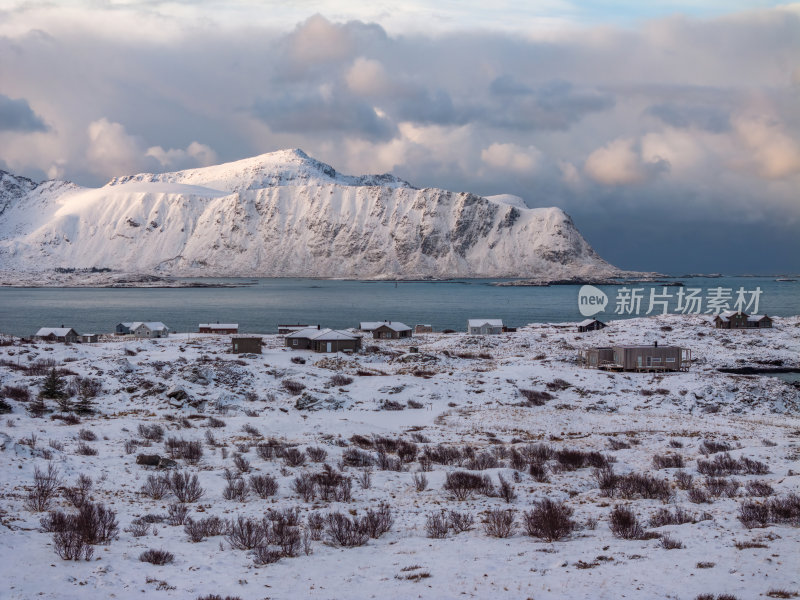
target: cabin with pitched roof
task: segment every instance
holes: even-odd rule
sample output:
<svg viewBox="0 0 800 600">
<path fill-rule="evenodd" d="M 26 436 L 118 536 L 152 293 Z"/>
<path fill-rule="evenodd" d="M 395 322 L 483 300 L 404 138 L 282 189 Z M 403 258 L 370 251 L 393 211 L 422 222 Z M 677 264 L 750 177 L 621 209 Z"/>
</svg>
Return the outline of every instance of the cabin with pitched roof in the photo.
<svg viewBox="0 0 800 600">
<path fill-rule="evenodd" d="M 468 322 L 467 333 L 474 335 L 493 335 L 502 333 L 504 330 L 503 321 L 500 319 L 469 319 Z"/>
<path fill-rule="evenodd" d="M 239 325 L 232 323 L 202 323 L 198 325 L 198 333 L 227 334 L 229 335 L 238 333 Z"/>
<path fill-rule="evenodd" d="M 584 333 L 590 331 L 594 331 L 602 329 L 606 327 L 606 324 L 602 322 L 597 319 L 587 319 L 577 324 L 577 331 L 580 333 Z"/>
<path fill-rule="evenodd" d="M 115 328 L 115 335 L 130 335 L 135 337 L 150 338 L 157 338 L 168 337 L 169 333 L 169 328 L 161 322 L 123 322 L 117 324 Z"/>
<path fill-rule="evenodd" d="M 408 338 L 412 337 L 412 328 L 400 322 L 390 322 L 385 322 L 372 330 L 374 340 L 375 339 L 393 339 Z"/>
<path fill-rule="evenodd" d="M 766 315 L 752 315 L 739 311 L 725 311 L 715 316 L 714 321 L 715 328 L 724 329 L 749 329 L 772 328 L 772 319 Z"/>
<path fill-rule="evenodd" d="M 589 348 L 581 351 L 578 361 L 585 367 L 613 371 L 656 372 L 663 372 L 688 370 L 692 360 L 691 350 L 675 346 L 661 346 L 656 342 L 651 345 L 621 345 L 610 347 Z"/>
<path fill-rule="evenodd" d="M 79 338 L 79 334 L 72 328 L 67 328 L 63 327 L 43 327 L 38 330 L 34 337 L 39 340 L 52 342 L 73 343 L 77 342 Z"/>
<path fill-rule="evenodd" d="M 296 350 L 310 350 L 323 353 L 340 352 L 355 352 L 361 349 L 361 337 L 342 330 L 334 330 L 327 328 L 322 329 L 318 326 L 313 328 L 306 328 L 287 334 L 284 338 L 284 346 Z"/>
</svg>

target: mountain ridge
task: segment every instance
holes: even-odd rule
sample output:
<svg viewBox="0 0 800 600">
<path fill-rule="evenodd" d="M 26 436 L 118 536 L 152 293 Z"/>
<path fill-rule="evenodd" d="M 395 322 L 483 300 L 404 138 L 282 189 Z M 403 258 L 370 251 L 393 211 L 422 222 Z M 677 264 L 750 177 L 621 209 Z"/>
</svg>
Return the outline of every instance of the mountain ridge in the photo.
<svg viewBox="0 0 800 600">
<path fill-rule="evenodd" d="M 68 182 L 50 181 L 37 184 L 20 177 L 0 188 L 0 263 L 6 269 L 29 271 L 44 268 L 108 268 L 135 273 L 181 276 L 339 277 L 356 279 L 478 277 L 556 279 L 617 276 L 623 272 L 600 258 L 579 233 L 570 217 L 559 208 L 525 208 L 521 198 L 507 195 L 486 198 L 469 193 L 417 187 L 391 174 L 347 176 L 295 148 L 213 166 L 166 173 L 144 173 L 114 178 L 101 188 L 82 188 Z"/>
</svg>

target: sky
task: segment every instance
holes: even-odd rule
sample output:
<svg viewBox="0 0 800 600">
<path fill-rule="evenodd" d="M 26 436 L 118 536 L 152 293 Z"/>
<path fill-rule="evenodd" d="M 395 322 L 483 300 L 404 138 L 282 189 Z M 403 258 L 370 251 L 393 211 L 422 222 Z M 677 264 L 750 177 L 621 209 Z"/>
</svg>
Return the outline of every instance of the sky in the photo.
<svg viewBox="0 0 800 600">
<path fill-rule="evenodd" d="M 538 2 L 461 0 L 372 2 L 220 0 L 63 0 L 59 2 L 0 0 L 0 169 L 37 179 L 60 178 L 95 187 L 118 175 L 176 170 L 228 161 L 285 148 L 297 148 L 349 174 L 392 172 L 419 187 L 436 187 L 485 195 L 508 193 L 521 196 L 530 207 L 562 207 L 600 255 L 621 268 L 665 272 L 800 273 L 800 3 L 731 0 L 642 2 L 545 0 Z"/>
</svg>

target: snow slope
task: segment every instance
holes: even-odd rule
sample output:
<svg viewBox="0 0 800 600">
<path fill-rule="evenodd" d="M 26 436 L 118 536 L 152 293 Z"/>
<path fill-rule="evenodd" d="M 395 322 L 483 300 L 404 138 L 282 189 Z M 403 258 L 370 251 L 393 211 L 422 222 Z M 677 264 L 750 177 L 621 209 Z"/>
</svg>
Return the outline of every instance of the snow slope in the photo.
<svg viewBox="0 0 800 600">
<path fill-rule="evenodd" d="M 27 271 L 58 267 L 103 267 L 133 272 L 191 276 L 312 276 L 352 278 L 519 277 L 546 279 L 613 276 L 620 272 L 598 256 L 581 236 L 567 214 L 557 208 L 527 209 L 519 198 L 507 195 L 488 198 L 436 189 L 418 189 L 391 175 L 349 177 L 297 150 L 286 150 L 222 165 L 162 174 L 145 174 L 116 178 L 100 189 L 80 188 L 60 181 L 18 186 L 6 194 L 5 210 L 0 213 L 0 261 L 6 269 Z"/>
</svg>

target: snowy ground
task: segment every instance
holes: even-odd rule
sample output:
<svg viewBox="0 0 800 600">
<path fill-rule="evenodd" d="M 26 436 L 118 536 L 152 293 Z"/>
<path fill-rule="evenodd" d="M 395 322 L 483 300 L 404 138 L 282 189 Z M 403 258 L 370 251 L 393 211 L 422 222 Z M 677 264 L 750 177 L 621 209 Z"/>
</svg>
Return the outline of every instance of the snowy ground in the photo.
<svg viewBox="0 0 800 600">
<path fill-rule="evenodd" d="M 496 337 L 431 334 L 404 341 L 378 342 L 359 356 L 330 356 L 284 350 L 278 336 L 266 336 L 263 355 L 232 356 L 228 336 L 197 336 L 148 341 L 109 341 L 95 345 L 15 344 L 0 347 L 0 390 L 26 386 L 35 397 L 45 377 L 29 375 L 23 367 L 48 358 L 69 372 L 102 381 L 97 413 L 69 426 L 61 419 L 52 400 L 44 418 L 31 418 L 23 401 L 7 399 L 13 410 L 0 421 L 0 569 L 3 598 L 197 598 L 211 593 L 249 598 L 670 598 L 691 600 L 704 593 L 757 599 L 780 590 L 800 592 L 797 564 L 800 522 L 774 522 L 748 530 L 738 518 L 742 504 L 786 497 L 800 488 L 800 391 L 774 377 L 731 375 L 718 372 L 718 367 L 769 366 L 800 367 L 800 317 L 776 318 L 773 330 L 743 332 L 714 330 L 698 317 L 667 316 L 614 322 L 606 330 L 579 335 L 568 326 L 536 325 Z M 168 455 L 164 442 L 145 442 L 138 425 L 163 425 L 165 436 L 202 442 L 203 457 L 194 465 L 178 459 L 178 469 L 197 474 L 206 494 L 189 506 L 191 517 L 263 517 L 269 509 L 298 507 L 304 533 L 309 513 L 360 515 L 387 502 L 395 519 L 390 531 L 358 548 L 337 547 L 324 532 L 294 556 L 256 566 L 252 551 L 233 549 L 224 534 L 192 543 L 183 527 L 157 521 L 144 536 L 133 536 L 130 522 L 148 515 L 166 515 L 174 495 L 155 500 L 140 492 L 148 476 L 165 472 L 136 464 L 138 453 Z M 75 512 L 63 493 L 82 473 L 92 477 L 91 499 L 115 510 L 120 530 L 112 542 L 95 546 L 91 561 L 64 561 L 55 554 L 52 534 L 39 531 L 42 515 L 25 506 L 35 467 L 47 469 L 48 459 L 59 471 L 62 487 L 49 508 Z M 547 482 L 536 481 L 526 463 L 512 467 L 512 449 L 521 452 L 528 444 L 545 444 L 554 450 L 598 451 L 611 459 L 615 474 L 645 473 L 669 482 L 669 500 L 604 496 L 590 466 L 567 471 L 554 456 L 544 463 Z M 608 373 L 580 368 L 575 361 L 578 348 L 615 343 L 653 343 L 690 347 L 697 361 L 689 372 L 663 375 Z M 257 446 L 273 439 L 295 448 L 320 447 L 327 452 L 326 462 L 353 478 L 351 502 L 305 501 L 292 487 L 302 472 L 319 473 L 322 462 L 289 467 L 285 458 L 262 458 Z M 691 502 L 689 489 L 678 485 L 679 472 L 693 475 L 694 494 L 712 491 L 697 466 L 723 453 L 701 454 L 704 440 L 728 444 L 732 458 L 764 462 L 770 473 L 728 475 L 740 487 L 703 503 Z M 360 485 L 364 469 L 343 465 L 342 454 L 358 447 L 376 458 L 370 439 L 414 441 L 419 453 L 398 471 L 372 466 L 370 487 Z M 522 514 L 544 497 L 573 508 L 574 532 L 551 543 L 526 534 Z M 498 465 L 474 473 L 489 476 L 497 489 L 500 475 L 514 486 L 515 500 L 479 493 L 460 501 L 443 488 L 446 474 L 476 466 L 475 459 Z M 238 452 L 250 463 L 252 474 L 270 474 L 280 483 L 277 494 L 265 500 L 250 492 L 245 502 L 224 499 L 225 467 L 236 473 L 233 460 Z M 660 538 L 625 540 L 611 534 L 609 516 L 616 505 L 630 506 L 646 531 L 681 541 L 682 549 L 665 549 Z M 475 516 L 474 528 L 439 539 L 427 537 L 426 520 L 446 508 Z M 426 463 L 419 458 L 441 445 L 461 450 L 463 457 L 449 465 L 430 463 L 425 491 L 417 491 L 414 480 Z M 490 537 L 482 522 L 492 509 L 514 510 L 515 529 L 509 538 Z M 661 508 L 685 508 L 696 522 L 652 527 L 649 519 Z M 176 556 L 171 564 L 156 566 L 138 559 L 147 548 L 166 549 Z M 654 468 L 655 455 L 681 456 L 685 468 Z M 752 497 L 752 480 L 772 486 L 772 497 Z M 541 406 L 529 404 L 522 391 L 548 392 Z M 296 396 L 288 391 L 289 380 L 306 386 Z M 80 430 L 96 433 L 96 441 L 79 441 Z M 95 449 L 96 455 L 77 454 L 80 443 Z M 224 421 L 225 426 L 209 427 L 211 417 Z M 420 353 L 405 353 L 414 344 Z"/>
</svg>

